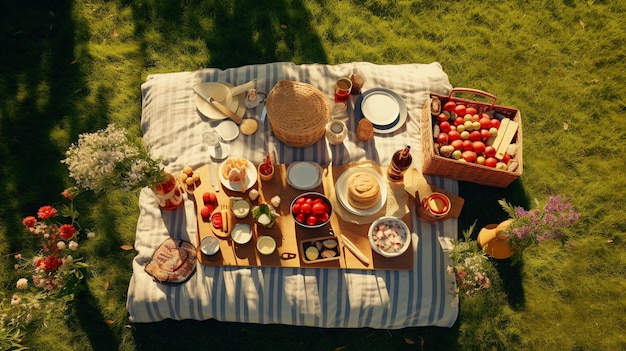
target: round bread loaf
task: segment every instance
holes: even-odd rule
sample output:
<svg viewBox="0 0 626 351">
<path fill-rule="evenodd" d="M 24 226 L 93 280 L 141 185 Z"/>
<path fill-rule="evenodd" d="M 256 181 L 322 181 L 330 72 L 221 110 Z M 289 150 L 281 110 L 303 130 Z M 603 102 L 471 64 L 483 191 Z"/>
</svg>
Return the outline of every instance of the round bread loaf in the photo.
<svg viewBox="0 0 626 351">
<path fill-rule="evenodd" d="M 380 186 L 376 178 L 371 174 L 364 172 L 356 172 L 348 178 L 348 203 L 355 208 L 362 210 L 369 209 L 376 205 L 380 198 Z"/>
<path fill-rule="evenodd" d="M 356 135 L 358 140 L 363 142 L 367 141 L 373 137 L 374 132 L 373 125 L 368 119 L 364 118 L 358 122 L 357 127 Z"/>
</svg>

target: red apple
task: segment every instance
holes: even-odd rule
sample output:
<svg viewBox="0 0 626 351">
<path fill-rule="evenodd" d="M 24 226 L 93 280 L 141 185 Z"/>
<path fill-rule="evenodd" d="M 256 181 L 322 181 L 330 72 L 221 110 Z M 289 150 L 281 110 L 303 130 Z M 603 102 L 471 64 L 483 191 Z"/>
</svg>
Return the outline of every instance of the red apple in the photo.
<svg viewBox="0 0 626 351">
<path fill-rule="evenodd" d="M 474 141 L 472 144 L 472 150 L 478 154 L 482 154 L 485 150 L 486 146 L 485 145 L 482 141 Z"/>
<path fill-rule="evenodd" d="M 482 138 L 483 141 L 485 141 L 491 137 L 491 133 L 490 133 L 489 129 L 481 129 L 480 131 Z"/>
<path fill-rule="evenodd" d="M 487 129 L 487 130 L 491 128 L 492 127 L 491 120 L 488 118 L 482 118 L 479 120 L 480 126 L 483 129 Z"/>
<path fill-rule="evenodd" d="M 507 153 L 505 153 L 501 161 L 502 162 L 508 165 L 508 164 L 511 159 L 510 155 Z"/>
<path fill-rule="evenodd" d="M 462 141 L 458 139 L 456 140 L 451 141 L 450 145 L 456 150 L 461 150 L 463 147 L 463 141 Z"/>
<path fill-rule="evenodd" d="M 497 150 L 492 146 L 486 146 L 484 152 L 485 156 L 490 157 L 495 157 Z"/>
<path fill-rule="evenodd" d="M 475 130 L 471 132 L 470 133 L 469 139 L 472 141 L 477 141 L 482 140 L 482 136 L 480 132 Z"/>
<path fill-rule="evenodd" d="M 456 130 L 454 131 L 450 130 L 452 131 L 448 132 L 449 140 L 451 141 L 455 140 L 459 140 L 461 137 L 460 138 L 460 133 L 457 131 Z"/>
<path fill-rule="evenodd" d="M 474 148 L 473 147 L 472 141 L 468 140 L 463 140 L 462 145 L 463 145 L 462 148 L 464 151 L 470 151 Z"/>
<path fill-rule="evenodd" d="M 495 167 L 498 162 L 496 158 L 494 157 L 488 157 L 485 161 L 484 165 L 488 167 L 495 168 Z"/>
<path fill-rule="evenodd" d="M 500 120 L 496 119 L 498 118 L 495 118 L 491 119 L 491 126 L 497 128 L 495 129 L 499 129 L 500 125 Z"/>
<path fill-rule="evenodd" d="M 465 123 L 465 121 L 463 117 L 456 117 L 454 120 L 454 125 L 457 126 Z"/>
<path fill-rule="evenodd" d="M 447 117 L 445 114 L 442 113 L 438 115 L 437 120 L 438 122 L 442 122 L 447 121 L 448 118 Z"/>
<path fill-rule="evenodd" d="M 439 133 L 438 137 L 437 135 L 437 140 L 439 144 L 444 145 L 448 144 L 449 138 L 448 134 L 446 133 Z"/>
<path fill-rule="evenodd" d="M 480 118 L 478 114 L 472 114 L 471 117 L 472 115 L 471 120 L 473 122 L 477 122 L 481 119 Z"/>
<path fill-rule="evenodd" d="M 468 162 L 475 162 L 477 158 L 477 154 L 473 151 L 464 151 L 462 154 L 463 159 Z"/>
<path fill-rule="evenodd" d="M 459 116 L 465 116 L 466 114 L 466 106 L 462 104 L 459 104 L 455 106 L 454 112 Z"/>
<path fill-rule="evenodd" d="M 446 133 L 450 132 L 451 128 L 450 123 L 446 121 L 442 121 L 444 122 L 439 123 L 439 127 L 441 132 Z"/>
<path fill-rule="evenodd" d="M 453 101 L 449 101 L 445 103 L 443 109 L 444 107 L 444 111 L 448 111 L 450 112 L 454 111 L 455 107 L 456 107 L 456 103 Z"/>
<path fill-rule="evenodd" d="M 466 113 L 469 114 L 473 115 L 477 114 L 477 110 L 476 108 L 472 106 L 468 106 L 466 109 Z"/>
</svg>

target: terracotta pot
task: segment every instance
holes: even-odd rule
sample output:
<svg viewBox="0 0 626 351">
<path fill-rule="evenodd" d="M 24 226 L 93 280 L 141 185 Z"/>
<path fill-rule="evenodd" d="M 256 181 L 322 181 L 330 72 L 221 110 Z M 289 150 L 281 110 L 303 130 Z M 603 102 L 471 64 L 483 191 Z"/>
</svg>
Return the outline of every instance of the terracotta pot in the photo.
<svg viewBox="0 0 626 351">
<path fill-rule="evenodd" d="M 170 174 L 165 172 L 166 179 L 163 183 L 153 186 L 152 189 L 155 194 L 157 198 L 158 203 L 161 209 L 167 210 L 171 210 L 179 207 L 183 202 L 182 190 L 177 178 Z"/>
<path fill-rule="evenodd" d="M 478 235 L 477 240 L 479 247 L 484 248 L 486 254 L 497 259 L 503 259 L 510 258 L 514 253 L 508 241 L 500 237 L 501 233 L 505 231 L 509 227 L 513 220 L 509 219 L 499 224 L 490 224 L 481 229 Z"/>
</svg>

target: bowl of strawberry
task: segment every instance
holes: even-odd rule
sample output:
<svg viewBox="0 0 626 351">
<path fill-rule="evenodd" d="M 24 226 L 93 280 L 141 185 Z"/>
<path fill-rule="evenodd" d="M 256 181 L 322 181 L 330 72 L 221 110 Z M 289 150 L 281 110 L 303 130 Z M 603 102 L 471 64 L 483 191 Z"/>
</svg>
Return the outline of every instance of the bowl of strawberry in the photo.
<svg viewBox="0 0 626 351">
<path fill-rule="evenodd" d="M 290 211 L 292 216 L 297 224 L 305 228 L 318 228 L 327 224 L 330 220 L 332 213 L 332 205 L 329 199 L 321 193 L 313 192 L 307 192 L 295 197 L 291 204 Z"/>
</svg>

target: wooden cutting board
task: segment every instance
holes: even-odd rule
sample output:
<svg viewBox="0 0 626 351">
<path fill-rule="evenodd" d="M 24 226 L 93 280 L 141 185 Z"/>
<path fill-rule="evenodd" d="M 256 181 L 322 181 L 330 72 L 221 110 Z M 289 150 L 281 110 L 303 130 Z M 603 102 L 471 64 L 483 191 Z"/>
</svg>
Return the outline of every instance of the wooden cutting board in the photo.
<svg viewBox="0 0 626 351">
<path fill-rule="evenodd" d="M 275 165 L 275 175 L 269 182 L 258 179 L 251 189 L 257 189 L 261 195 L 254 202 L 249 199 L 250 188 L 244 192 L 229 190 L 220 183 L 217 174 L 217 166 L 205 165 L 193 171 L 201 177 L 190 195 L 194 198 L 196 208 L 198 243 L 206 236 L 215 236 L 219 240 L 220 252 L 213 256 L 203 255 L 198 244 L 197 257 L 202 264 L 215 266 L 274 267 L 344 268 L 394 270 L 404 270 L 413 268 L 414 251 L 411 246 L 402 256 L 391 258 L 382 257 L 371 249 L 367 235 L 370 223 L 357 224 L 344 220 L 333 212 L 329 225 L 315 229 L 307 229 L 296 224 L 289 211 L 291 202 L 297 195 L 309 191 L 324 193 L 328 198 L 335 191 L 334 185 L 341 173 L 346 170 L 348 166 L 335 166 L 323 167 L 323 181 L 317 188 L 305 191 L 295 189 L 288 185 L 286 179 L 286 165 Z M 212 169 L 214 182 L 218 184 L 220 191 L 216 193 L 219 204 L 230 204 L 230 197 L 242 197 L 250 202 L 251 208 L 263 202 L 269 203 L 272 197 L 278 195 L 281 199 L 281 203 L 277 210 L 280 214 L 272 228 L 266 228 L 256 223 L 251 213 L 245 219 L 237 219 L 232 214 L 229 216 L 231 229 L 236 223 L 249 223 L 253 233 L 251 241 L 242 245 L 236 244 L 231 237 L 224 238 L 213 233 L 210 222 L 202 219 L 200 212 L 204 204 L 202 197 L 205 192 L 215 192 L 211 184 L 210 171 Z M 300 242 L 333 235 L 339 242 L 340 259 L 313 263 L 306 261 L 300 247 Z M 270 235 L 277 241 L 277 250 L 269 256 L 261 255 L 256 249 L 256 239 L 262 235 Z M 369 265 L 365 265 L 351 252 L 346 248 L 340 235 L 343 234 L 358 247 L 369 260 Z M 406 213 L 402 219 L 410 227 L 410 213 Z"/>
</svg>

